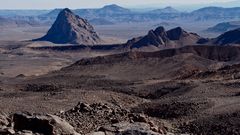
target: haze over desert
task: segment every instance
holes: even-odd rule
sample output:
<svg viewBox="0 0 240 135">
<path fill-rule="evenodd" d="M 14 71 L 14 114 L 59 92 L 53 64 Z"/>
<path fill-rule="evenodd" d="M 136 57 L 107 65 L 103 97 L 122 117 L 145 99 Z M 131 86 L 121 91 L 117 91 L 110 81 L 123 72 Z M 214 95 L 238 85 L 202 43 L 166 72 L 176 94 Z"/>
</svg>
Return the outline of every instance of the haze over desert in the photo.
<svg viewBox="0 0 240 135">
<path fill-rule="evenodd" d="M 208 0 L 192 1 L 184 0 L 176 1 L 154 0 L 139 2 L 131 0 L 127 3 L 123 1 L 114 0 L 110 1 L 79 1 L 73 0 L 65 1 L 22 1 L 11 0 L 0 3 L 6 7 L 0 6 L 0 135 L 240 135 L 240 125 L 240 1 L 220 1 Z"/>
</svg>

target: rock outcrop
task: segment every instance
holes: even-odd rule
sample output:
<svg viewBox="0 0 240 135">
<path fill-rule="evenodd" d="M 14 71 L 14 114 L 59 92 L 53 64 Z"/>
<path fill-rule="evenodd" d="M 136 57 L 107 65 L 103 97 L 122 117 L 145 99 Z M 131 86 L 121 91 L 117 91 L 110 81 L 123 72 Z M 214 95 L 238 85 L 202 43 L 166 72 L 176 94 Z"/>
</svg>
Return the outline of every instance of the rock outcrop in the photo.
<svg viewBox="0 0 240 135">
<path fill-rule="evenodd" d="M 118 123 L 111 125 L 103 126 L 105 127 L 100 127 L 98 131 L 92 133 L 86 134 L 89 135 L 119 135 L 117 134 L 126 135 L 161 135 L 165 133 L 160 129 L 159 131 L 158 128 L 151 128 L 151 126 L 147 123 L 138 122 L 134 123 L 122 122 L 123 123 Z M 153 131 L 154 130 L 156 131 Z"/>
<path fill-rule="evenodd" d="M 213 38 L 213 43 L 217 45 L 225 45 L 236 44 L 240 44 L 240 28 L 237 29 L 233 30 L 232 30 L 225 33 L 214 39 Z"/>
<path fill-rule="evenodd" d="M 201 37 L 198 35 L 194 33 L 189 33 L 184 30 L 180 27 L 175 28 L 168 31 L 165 31 L 164 27 L 162 27 L 160 26 L 154 30 L 150 30 L 146 36 L 132 39 L 127 42 L 127 46 L 128 45 L 132 48 L 138 48 L 150 46 L 160 47 L 165 46 L 170 46 L 174 45 L 176 46 L 191 45 L 196 44 Z"/>
<path fill-rule="evenodd" d="M 5 126 L 9 125 L 9 121 L 7 115 L 3 113 L 0 113 L 0 126 Z"/>
<path fill-rule="evenodd" d="M 63 9 L 59 14 L 56 20 L 46 35 L 41 38 L 34 40 L 35 41 L 49 41 L 58 44 L 64 44 L 68 43 L 72 44 L 76 44 L 93 45 L 101 43 L 102 41 L 101 39 L 95 31 L 92 25 L 86 20 L 74 14 L 71 10 L 67 9 Z"/>
<path fill-rule="evenodd" d="M 100 103 L 88 104 L 80 102 L 79 101 L 78 105 L 71 109 L 65 112 L 60 113 L 59 116 L 68 121 L 76 128 L 78 132 L 83 134 L 92 133 L 88 135 L 102 134 L 104 135 L 106 132 L 111 134 L 114 135 L 118 133 L 127 135 L 131 130 L 135 133 L 131 135 L 144 134 L 149 133 L 158 134 L 166 131 L 162 126 L 161 124 L 157 125 L 153 124 L 153 123 L 150 118 L 146 116 L 143 114 L 138 113 L 134 113 L 129 110 L 123 109 L 121 107 L 111 106 L 107 104 Z"/>
<path fill-rule="evenodd" d="M 79 135 L 69 123 L 62 119 L 57 116 L 48 114 L 49 115 L 44 115 L 25 113 L 16 113 L 10 116 L 6 117 L 5 116 L 3 120 L 1 115 L 0 118 L 2 119 L 0 120 L 2 125 L 0 125 L 0 134 L 3 135 L 40 135 L 38 134 L 47 135 Z M 5 120 L 10 119 L 7 121 Z"/>
<path fill-rule="evenodd" d="M 98 103 L 90 104 L 79 102 L 75 107 L 67 111 L 61 111 L 55 115 L 45 114 L 32 114 L 27 112 L 25 113 L 15 113 L 11 115 L 6 115 L 0 114 L 0 134 L 3 135 L 80 135 L 79 133 L 83 134 L 92 135 L 116 135 L 120 134 L 125 135 L 143 135 L 148 134 L 155 135 L 159 135 L 168 133 L 168 131 L 162 122 L 158 121 L 143 114 L 131 112 L 131 111 L 126 109 L 122 109 L 120 106 L 116 106 L 108 104 Z"/>
</svg>

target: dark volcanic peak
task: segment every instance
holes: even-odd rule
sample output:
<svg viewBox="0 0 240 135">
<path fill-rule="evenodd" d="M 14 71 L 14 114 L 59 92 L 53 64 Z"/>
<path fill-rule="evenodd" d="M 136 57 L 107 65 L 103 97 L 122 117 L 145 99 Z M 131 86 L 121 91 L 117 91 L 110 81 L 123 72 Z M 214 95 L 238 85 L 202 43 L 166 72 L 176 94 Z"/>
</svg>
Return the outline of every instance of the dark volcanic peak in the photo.
<svg viewBox="0 0 240 135">
<path fill-rule="evenodd" d="M 230 31 L 227 32 L 221 35 L 215 39 L 214 40 L 214 44 L 222 45 L 235 44 L 240 44 L 240 28 Z"/>
<path fill-rule="evenodd" d="M 48 32 L 45 36 L 37 40 L 45 41 L 49 41 L 54 43 L 61 44 L 69 43 L 74 44 L 80 44 L 91 45 L 100 43 L 101 41 L 100 37 L 97 34 L 94 30 L 93 26 L 88 23 L 88 21 L 74 14 L 70 9 L 66 8 L 60 12 L 56 20 Z"/>
<path fill-rule="evenodd" d="M 64 20 L 74 16 L 74 14 L 70 9 L 66 8 L 64 9 L 63 9 L 59 12 L 58 17 L 59 18 L 64 19 Z"/>
<path fill-rule="evenodd" d="M 162 38 L 165 43 L 167 40 L 167 34 L 164 27 L 160 26 L 161 27 L 156 28 L 154 32 L 155 36 L 156 34 L 157 36 Z"/>
<path fill-rule="evenodd" d="M 127 43 L 134 42 L 132 45 L 131 47 L 134 48 L 139 48 L 145 46 L 151 45 L 159 47 L 157 46 L 161 45 L 165 45 L 165 44 L 167 41 L 168 40 L 166 31 L 165 31 L 164 27 L 159 27 L 154 30 L 150 30 L 147 35 L 137 41 L 133 42 L 135 41 L 131 40 L 131 41 Z"/>
<path fill-rule="evenodd" d="M 74 13 L 68 8 L 66 8 L 62 10 L 61 13 Z"/>
<path fill-rule="evenodd" d="M 187 32 L 180 27 L 175 28 L 168 31 L 165 31 L 164 27 L 160 26 L 154 30 L 150 30 L 146 36 L 133 39 L 133 40 L 128 41 L 128 43 L 126 43 L 132 47 L 130 48 L 138 48 L 145 47 L 150 45 L 152 46 L 161 47 L 163 44 L 164 46 L 171 45 L 183 45 L 196 44 L 197 42 L 201 37 L 196 34 Z"/>
<path fill-rule="evenodd" d="M 177 28 L 172 29 L 168 31 L 167 32 L 168 38 L 171 40 L 180 40 L 182 36 L 183 37 L 187 36 L 190 34 L 188 32 L 184 31 L 181 27 L 177 27 Z"/>
</svg>

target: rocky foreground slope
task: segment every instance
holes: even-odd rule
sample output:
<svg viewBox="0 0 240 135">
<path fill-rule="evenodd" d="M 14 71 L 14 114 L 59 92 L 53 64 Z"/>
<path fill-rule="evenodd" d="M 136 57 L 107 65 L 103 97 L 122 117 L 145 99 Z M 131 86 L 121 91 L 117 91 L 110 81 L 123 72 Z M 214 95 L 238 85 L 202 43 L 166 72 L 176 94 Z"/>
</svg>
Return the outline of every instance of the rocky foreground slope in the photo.
<svg viewBox="0 0 240 135">
<path fill-rule="evenodd" d="M 191 46 L 175 49 L 171 49 L 154 52 L 132 52 L 92 58 L 83 59 L 63 69 L 40 76 L 10 78 L 0 82 L 0 106 L 1 110 L 10 114 L 13 112 L 22 112 L 27 111 L 32 113 L 36 112 L 53 114 L 64 120 L 72 126 L 75 132 L 82 134 L 94 133 L 97 134 L 145 134 L 149 133 L 154 134 L 164 134 L 169 133 L 180 134 L 204 134 L 213 135 L 218 134 L 223 135 L 228 134 L 235 135 L 239 134 L 240 109 L 239 92 L 240 85 L 239 76 L 239 47 L 235 46 L 206 46 Z M 25 132 L 30 130 L 34 134 L 45 134 L 37 128 L 32 128 L 28 126 L 20 129 L 12 124 L 5 124 L 1 131 L 5 133 L 9 130 L 15 134 Z M 20 116 L 28 120 L 24 125 L 43 117 L 30 114 L 21 114 Z M 14 114 L 7 117 L 7 121 L 11 123 L 15 123 Z M 57 127 L 48 120 L 52 118 L 48 116 L 47 125 L 51 127 Z M 54 132 L 55 128 L 51 128 L 50 132 Z"/>
<path fill-rule="evenodd" d="M 78 135 L 82 134 L 93 135 L 113 135 L 117 134 L 128 135 L 130 134 L 135 135 L 140 135 L 146 134 L 157 135 L 166 134 L 167 132 L 166 128 L 160 123 L 156 123 L 152 120 L 146 116 L 142 114 L 133 113 L 128 110 L 119 108 L 120 107 L 113 108 L 105 104 L 95 104 L 77 103 L 79 104 L 70 110 L 65 112 L 61 112 L 55 115 L 45 114 L 18 113 L 13 114 L 9 116 L 2 114 L 0 116 L 0 134 L 3 135 Z M 73 126 L 68 123 L 69 121 Z M 66 119 L 67 121 L 63 120 Z"/>
</svg>

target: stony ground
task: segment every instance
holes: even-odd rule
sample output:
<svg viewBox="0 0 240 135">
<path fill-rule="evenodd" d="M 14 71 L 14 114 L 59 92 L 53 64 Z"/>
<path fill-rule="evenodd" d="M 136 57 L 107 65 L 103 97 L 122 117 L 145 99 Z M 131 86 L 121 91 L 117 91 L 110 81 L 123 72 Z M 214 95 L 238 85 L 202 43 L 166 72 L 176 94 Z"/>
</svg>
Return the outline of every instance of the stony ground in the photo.
<svg viewBox="0 0 240 135">
<path fill-rule="evenodd" d="M 239 128 L 240 94 L 239 65 L 234 61 L 230 51 L 220 59 L 214 60 L 209 56 L 205 57 L 194 54 L 183 54 L 179 53 L 166 57 L 154 54 L 149 56 L 136 53 L 123 54 L 105 57 L 100 57 L 81 60 L 70 66 L 59 70 L 60 68 L 72 63 L 84 57 L 85 54 L 78 52 L 59 52 L 46 50 L 44 51 L 33 50 L 28 48 L 29 44 L 25 42 L 14 48 L 9 48 L 9 44 L 1 47 L 2 51 L 2 64 L 0 70 L 4 72 L 0 77 L 0 111 L 7 115 L 1 115 L 0 120 L 0 134 L 47 134 L 50 132 L 58 132 L 63 131 L 77 134 L 77 132 L 83 134 L 93 133 L 102 134 L 108 133 L 117 134 L 117 133 L 128 134 L 132 133 L 139 134 L 152 133 L 150 134 L 182 133 L 205 134 L 240 134 Z M 43 126 L 51 127 L 47 133 L 41 130 L 36 131 L 29 127 L 23 127 L 19 128 L 14 125 L 14 116 L 17 117 L 16 112 L 27 112 L 31 114 L 20 113 L 23 118 L 27 121 L 26 125 L 37 119 L 48 121 Z M 51 62 L 59 62 L 59 59 L 62 64 L 58 65 L 55 72 L 43 71 L 44 67 L 48 67 Z M 29 58 L 38 53 L 39 57 L 34 60 L 29 64 Z M 37 75 L 31 69 L 41 69 L 41 75 Z M 51 121 L 64 121 L 57 125 L 52 124 Z M 221 61 L 221 59 L 228 57 L 230 61 Z M 89 56 L 95 56 L 95 53 L 89 51 Z M 103 52 L 98 52 L 98 54 L 105 55 L 109 53 Z M 19 51 L 24 54 L 18 57 Z M 214 58 L 217 58 L 218 54 L 214 54 Z M 41 63 L 46 66 L 40 67 Z M 50 116 L 45 114 L 55 114 Z M 66 122 L 68 126 L 66 130 Z M 64 57 L 68 59 L 61 59 Z"/>
</svg>

